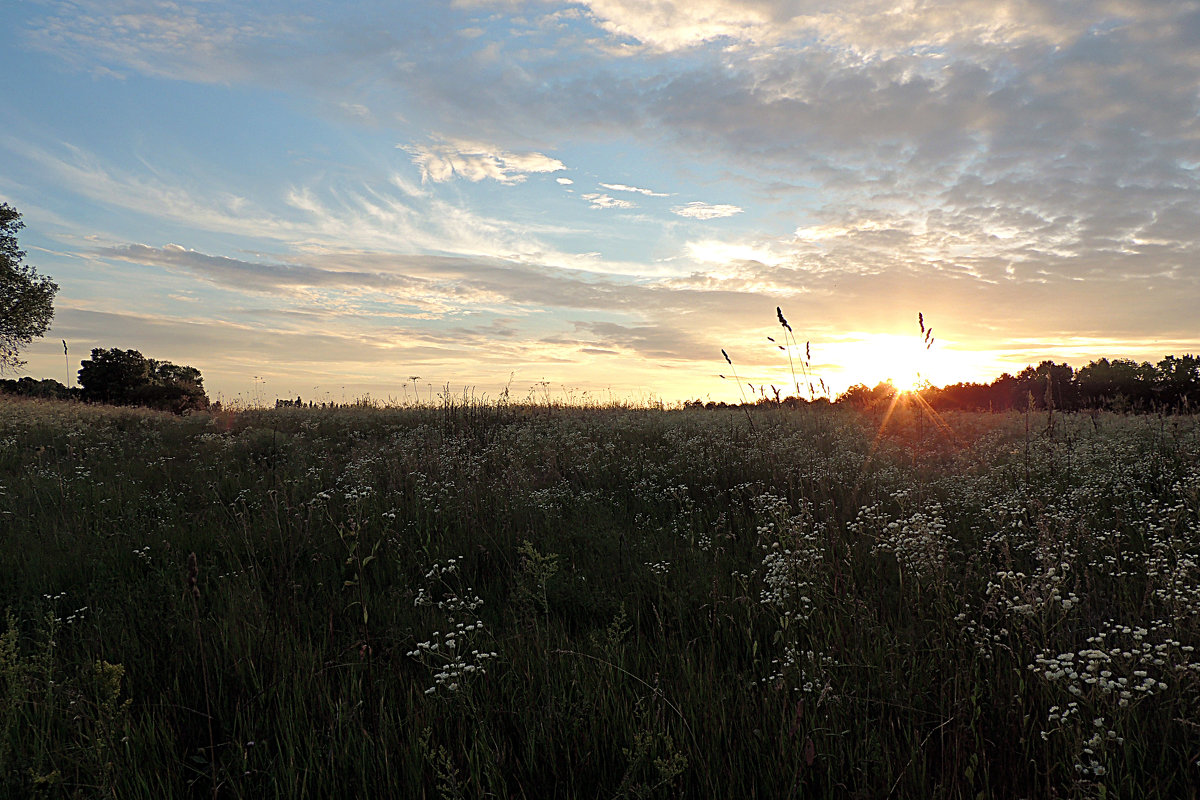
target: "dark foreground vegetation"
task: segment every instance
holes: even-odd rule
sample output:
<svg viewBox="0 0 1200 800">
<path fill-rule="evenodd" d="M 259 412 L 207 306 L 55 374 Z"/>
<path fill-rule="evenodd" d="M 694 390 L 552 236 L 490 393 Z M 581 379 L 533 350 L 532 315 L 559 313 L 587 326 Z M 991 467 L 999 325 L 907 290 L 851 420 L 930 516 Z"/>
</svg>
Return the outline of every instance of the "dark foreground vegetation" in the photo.
<svg viewBox="0 0 1200 800">
<path fill-rule="evenodd" d="M 901 404 L 890 417 L 843 408 L 757 408 L 728 410 L 573 409 L 448 404 L 441 409 L 278 410 L 177 416 L 143 410 L 0 398 L 0 644 L 0 797 L 490 797 L 1185 798 L 1200 789 L 1200 428 L 1187 416 L 952 414 L 939 421 Z"/>
</svg>

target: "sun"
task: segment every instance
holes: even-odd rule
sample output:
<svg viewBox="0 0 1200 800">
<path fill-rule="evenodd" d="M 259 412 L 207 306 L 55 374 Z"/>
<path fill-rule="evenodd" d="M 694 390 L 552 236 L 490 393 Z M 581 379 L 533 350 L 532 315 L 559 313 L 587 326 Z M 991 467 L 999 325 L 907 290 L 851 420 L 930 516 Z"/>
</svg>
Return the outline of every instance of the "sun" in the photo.
<svg viewBox="0 0 1200 800">
<path fill-rule="evenodd" d="M 916 391 L 923 383 L 929 382 L 927 376 L 930 366 L 930 352 L 918 341 L 914 342 L 912 337 L 902 337 L 894 336 L 876 345 L 880 348 L 880 355 L 889 370 L 888 378 L 899 391 L 906 392 Z"/>
<path fill-rule="evenodd" d="M 861 334 L 855 341 L 845 342 L 839 348 L 838 357 L 842 359 L 853 382 L 870 386 L 889 381 L 900 392 L 912 392 L 931 381 L 931 374 L 935 372 L 937 358 L 936 347 L 927 349 L 919 337 L 890 334 Z"/>
</svg>

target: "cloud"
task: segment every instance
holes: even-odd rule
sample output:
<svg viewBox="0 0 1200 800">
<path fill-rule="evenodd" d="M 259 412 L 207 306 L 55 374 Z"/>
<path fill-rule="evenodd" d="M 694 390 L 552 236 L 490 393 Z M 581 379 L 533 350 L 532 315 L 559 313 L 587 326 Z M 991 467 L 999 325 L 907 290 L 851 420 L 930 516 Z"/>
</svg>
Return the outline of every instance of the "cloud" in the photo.
<svg viewBox="0 0 1200 800">
<path fill-rule="evenodd" d="M 561 177 L 556 178 L 556 182 L 561 185 L 571 185 L 575 182 L 569 178 Z"/>
<path fill-rule="evenodd" d="M 626 200 L 614 198 L 606 194 L 592 193 L 582 195 L 582 198 L 590 202 L 590 207 L 594 209 L 607 209 L 611 208 L 626 209 L 636 207 L 634 203 Z"/>
<path fill-rule="evenodd" d="M 445 182 L 458 177 L 474 182 L 489 179 L 505 184 L 515 184 L 525 181 L 529 173 L 548 173 L 566 169 L 565 165 L 560 161 L 537 152 L 516 153 L 505 151 L 490 145 L 462 140 L 452 140 L 437 144 L 420 146 L 402 146 L 412 157 L 412 161 L 421 171 L 422 181 Z"/>
<path fill-rule="evenodd" d="M 1045 0 L 936 0 L 899 6 L 892 0 L 844 0 L 834 9 L 819 0 L 583 0 L 594 22 L 613 37 L 633 40 L 649 49 L 669 52 L 716 42 L 775 48 L 807 42 L 847 49 L 858 54 L 871 55 L 968 45 L 984 46 L 999 43 L 1036 43 L 1055 47 L 1109 19 L 1162 18 L 1172 12 L 1132 2 L 1064 2 Z"/>
<path fill-rule="evenodd" d="M 672 195 L 666 193 L 659 193 L 648 189 L 619 184 L 613 184 L 601 183 L 600 186 L 613 191 L 636 193 L 652 197 L 667 197 Z"/>
<path fill-rule="evenodd" d="M 877 326 L 911 326 L 907 308 L 942 302 L 942 330 L 997 340 L 1020 328 L 1051 342 L 1073 330 L 1121 332 L 1131 341 L 1182 335 L 1193 326 L 1200 244 L 1200 110 L 1196 4 L 1120 0 L 936 0 L 898 5 L 892 0 L 738 0 L 588 0 L 578 5 L 459 2 L 445 15 L 394 8 L 367 15 L 350 8 L 332 24 L 313 24 L 306 4 L 292 21 L 229 3 L 169 6 L 148 0 L 47 0 L 26 30 L 28 41 L 82 69 L 264 87 L 288 93 L 290 101 L 368 108 L 381 125 L 405 116 L 392 141 L 432 141 L 407 150 L 422 175 L 381 185 L 297 174 L 286 206 L 279 190 L 210 186 L 203 170 L 187 176 L 158 165 L 127 172 L 78 152 L 9 147 L 79 196 L 179 225 L 280 243 L 281 256 L 262 263 L 158 252 L 162 266 L 284 297 L 354 291 L 346 280 L 420 280 L 428 314 L 462 313 L 470 300 L 540 314 L 537 305 L 586 317 L 607 306 L 628 315 L 624 328 L 646 327 L 655 307 L 716 316 L 694 324 L 738 330 L 772 294 L 803 299 L 815 331 L 859 324 L 840 307 L 855 308 Z M 739 213 L 745 239 L 680 241 L 667 225 L 660 245 L 618 265 L 574 255 L 644 231 L 614 230 L 633 215 L 588 215 L 590 230 L 531 224 L 545 210 L 511 192 L 512 205 L 472 207 L 465 182 L 516 183 L 563 167 L 543 142 L 569 142 L 552 153 L 582 170 L 584 156 L 619 152 L 700 177 L 692 196 L 712 196 L 732 184 L 745 206 L 681 203 L 673 213 L 701 221 Z M 632 208 L 618 192 L 659 196 L 634 186 L 605 184 L 587 197 L 592 208 Z M 554 267 L 673 275 L 648 287 Z M 458 256 L 461 262 L 417 263 L 424 253 Z M 477 38 L 454 35 L 473 26 L 486 32 Z M 157 240 L 192 243 L 172 230 Z M 349 247 L 379 252 L 352 258 Z"/>
<path fill-rule="evenodd" d="M 694 201 L 681 206 L 672 207 L 671 212 L 679 216 L 701 220 L 707 220 L 732 216 L 743 212 L 742 208 L 734 205 L 724 204 L 710 204 L 699 201 Z"/>
<path fill-rule="evenodd" d="M 129 244 L 124 246 L 100 248 L 94 252 L 99 257 L 186 271 L 204 280 L 243 291 L 276 292 L 300 288 L 326 288 L 392 290 L 415 287 L 419 282 L 401 275 L 383 273 L 321 269 L 302 265 L 254 262 L 203 254 L 172 243 L 159 248 L 138 244 Z"/>
<path fill-rule="evenodd" d="M 574 231 L 552 223 L 516 221 L 479 213 L 456 197 L 454 203 L 437 195 L 437 183 L 424 188 L 400 174 L 381 175 L 382 184 L 333 183 L 315 178 L 311 184 L 286 187 L 252 186 L 252 200 L 214 186 L 192 173 L 179 174 L 149 162 L 142 171 L 124 170 L 78 147 L 67 145 L 54 152 L 0 134 L 0 147 L 15 153 L 24 162 L 31 163 L 67 191 L 103 206 L 132 211 L 154 220 L 156 229 L 167 223 L 190 231 L 201 230 L 276 241 L 303 250 L 360 248 L 393 252 L 426 252 L 487 257 L 528 258 L 565 265 L 587 262 L 594 269 L 596 261 L 556 250 L 544 237 Z M 612 264 L 614 269 L 632 273 L 634 265 Z M 80 227 L 64 220 L 61 227 Z"/>
<path fill-rule="evenodd" d="M 633 0 L 591 0 L 585 4 L 598 24 L 608 32 L 619 37 L 627 37 L 661 50 L 674 50 L 721 38 L 751 38 L 769 22 L 762 3 L 726 2 L 719 0 L 686 0 L 682 2 L 667 0 L 652 0 L 648 2 Z"/>
<path fill-rule="evenodd" d="M 26 40 L 36 49 L 53 54 L 78 67 L 100 76 L 123 77 L 126 71 L 162 78 L 178 78 L 201 83 L 223 83 L 250 78 L 260 73 L 266 62 L 288 59 L 285 43 L 298 41 L 312 27 L 313 19 L 301 13 L 272 14 L 250 7 L 222 8 L 220 4 L 206 3 L 193 8 L 183 3 L 164 3 L 153 0 L 76 0 L 46 3 L 50 11 L 26 32 Z"/>
</svg>

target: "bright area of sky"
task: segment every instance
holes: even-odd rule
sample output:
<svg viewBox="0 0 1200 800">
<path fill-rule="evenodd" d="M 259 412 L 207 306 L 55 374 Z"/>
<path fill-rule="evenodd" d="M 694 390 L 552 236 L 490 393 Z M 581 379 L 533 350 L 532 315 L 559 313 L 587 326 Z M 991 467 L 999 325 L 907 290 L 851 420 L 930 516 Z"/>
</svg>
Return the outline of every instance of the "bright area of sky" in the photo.
<svg viewBox="0 0 1200 800">
<path fill-rule="evenodd" d="M 24 213 L 26 261 L 60 283 L 53 329 L 27 351 L 29 375 L 67 379 L 61 340 L 69 342 L 71 376 L 92 347 L 118 347 L 201 369 L 213 398 L 387 399 L 470 385 L 480 395 L 570 392 L 576 399 L 739 399 L 723 347 L 744 383 L 794 385 L 774 309 L 781 306 L 801 346 L 811 341 L 811 371 L 837 393 L 853 383 L 982 380 L 1049 358 L 1080 366 L 1099 356 L 1150 359 L 1200 350 L 1200 123 L 1200 3 L 1133 0 L 580 0 L 456 0 L 450 3 L 175 0 L 6 0 L 0 9 L 0 198 Z M 934 347 L 922 348 L 917 312 L 934 328 Z"/>
</svg>

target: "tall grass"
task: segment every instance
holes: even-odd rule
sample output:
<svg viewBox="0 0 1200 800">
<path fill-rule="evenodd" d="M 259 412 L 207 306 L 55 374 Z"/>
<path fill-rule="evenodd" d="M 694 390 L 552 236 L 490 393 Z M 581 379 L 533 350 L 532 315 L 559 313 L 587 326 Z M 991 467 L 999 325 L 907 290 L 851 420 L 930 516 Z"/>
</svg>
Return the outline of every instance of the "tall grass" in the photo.
<svg viewBox="0 0 1200 800">
<path fill-rule="evenodd" d="M 151 412 L 0 399 L 0 761 L 0 797 L 197 797 L 1190 797 L 1200 792 L 1200 460 L 1200 432 L 1192 418 L 1059 417 L 1053 431 L 1027 433 L 1022 415 L 953 415 L 930 427 L 903 405 L 888 418 L 839 408 L 748 409 L 676 410 L 481 403 L 446 395 L 441 407 L 270 410 L 179 418 Z"/>
</svg>

